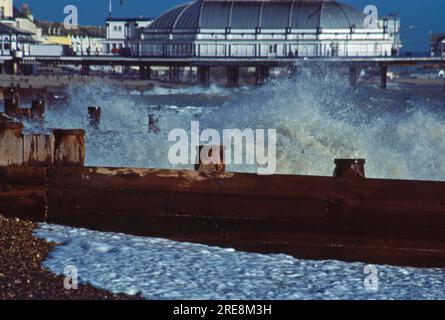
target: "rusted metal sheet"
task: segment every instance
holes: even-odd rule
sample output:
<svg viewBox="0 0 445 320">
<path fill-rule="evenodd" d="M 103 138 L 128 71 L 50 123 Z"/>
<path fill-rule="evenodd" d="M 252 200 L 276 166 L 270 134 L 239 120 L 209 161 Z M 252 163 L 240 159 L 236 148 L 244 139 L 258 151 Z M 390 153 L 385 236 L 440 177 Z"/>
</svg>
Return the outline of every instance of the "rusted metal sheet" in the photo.
<svg viewBox="0 0 445 320">
<path fill-rule="evenodd" d="M 0 166 L 6 166 L 23 165 L 23 143 L 22 132 L 23 126 L 21 123 L 9 122 L 0 122 Z"/>
<path fill-rule="evenodd" d="M 55 138 L 54 165 L 71 166 L 83 166 L 85 158 L 85 131 L 82 129 L 64 130 L 66 129 L 58 129 L 52 131 Z"/>
<path fill-rule="evenodd" d="M 191 171 L 97 168 L 72 168 L 54 167 L 48 169 L 48 220 L 52 222 L 109 231 L 125 232 L 139 235 L 164 237 L 176 240 L 198 242 L 258 251 L 288 253 L 298 257 L 430 266 L 445 266 L 445 242 L 445 183 L 296 176 L 260 176 L 248 174 L 222 173 L 203 173 Z"/>
<path fill-rule="evenodd" d="M 55 140 L 53 135 L 35 134 L 25 134 L 23 137 L 23 147 L 24 165 L 31 166 L 41 166 L 52 165 L 54 162 L 54 150 Z"/>
<path fill-rule="evenodd" d="M 34 221 L 44 221 L 46 218 L 46 168 L 14 167 L 0 167 L 0 214 L 7 216 L 17 217 L 27 219 Z"/>
</svg>

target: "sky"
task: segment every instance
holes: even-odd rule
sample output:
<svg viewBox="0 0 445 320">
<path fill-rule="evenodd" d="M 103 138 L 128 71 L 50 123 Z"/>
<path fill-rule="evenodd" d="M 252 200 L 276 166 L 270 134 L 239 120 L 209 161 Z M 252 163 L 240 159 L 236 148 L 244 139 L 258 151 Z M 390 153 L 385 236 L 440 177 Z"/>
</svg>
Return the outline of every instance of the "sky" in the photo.
<svg viewBox="0 0 445 320">
<path fill-rule="evenodd" d="M 445 32 L 445 21 L 444 17 L 445 9 L 445 0 L 341 0 L 339 1 L 351 4 L 361 10 L 367 5 L 375 5 L 379 10 L 379 15 L 386 15 L 390 13 L 397 13 L 400 15 L 402 24 L 402 35 L 405 51 L 428 51 L 428 40 L 430 32 Z M 19 6 L 24 3 L 28 3 L 37 19 L 63 22 L 65 16 L 63 12 L 64 6 L 72 4 L 78 7 L 80 24 L 99 25 L 103 24 L 108 14 L 108 0 L 14 0 L 14 3 Z M 155 17 L 171 7 L 182 3 L 189 2 L 189 0 L 124 0 L 124 6 L 119 5 L 120 0 L 113 0 L 113 16 L 118 17 L 133 17 L 138 16 L 151 17 Z"/>
</svg>

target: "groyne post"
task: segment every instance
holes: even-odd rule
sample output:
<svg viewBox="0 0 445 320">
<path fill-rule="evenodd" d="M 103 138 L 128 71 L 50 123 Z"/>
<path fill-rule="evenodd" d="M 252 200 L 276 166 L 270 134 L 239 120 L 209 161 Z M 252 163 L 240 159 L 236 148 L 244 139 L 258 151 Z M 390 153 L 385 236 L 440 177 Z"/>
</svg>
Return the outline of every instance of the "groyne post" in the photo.
<svg viewBox="0 0 445 320">
<path fill-rule="evenodd" d="M 44 121 L 45 105 L 45 101 L 42 99 L 37 99 L 39 100 L 34 100 L 32 101 L 31 110 L 31 117 L 33 121 L 37 121 L 41 127 L 42 125 L 43 127 Z"/>
<path fill-rule="evenodd" d="M 54 165 L 70 166 L 83 166 L 85 159 L 85 131 L 82 129 L 54 129 L 53 133 L 55 140 Z"/>
<path fill-rule="evenodd" d="M 25 134 L 23 137 L 23 164 L 26 166 L 43 166 L 52 165 L 54 162 L 54 144 L 55 144 L 53 135 L 37 134 Z"/>
<path fill-rule="evenodd" d="M 18 113 L 19 105 L 19 97 L 18 90 L 14 87 L 10 87 L 5 90 L 4 95 L 4 107 L 6 115 L 14 117 L 16 117 Z"/>
<path fill-rule="evenodd" d="M 195 163 L 195 170 L 201 172 L 206 173 L 225 172 L 225 146 L 221 145 L 201 145 L 197 147 L 197 160 Z"/>
<path fill-rule="evenodd" d="M 158 118 L 153 114 L 149 114 L 148 117 L 148 127 L 149 133 L 158 133 L 160 132 L 159 123 L 159 118 Z"/>
<path fill-rule="evenodd" d="M 366 159 L 337 159 L 333 162 L 337 165 L 334 172 L 334 177 L 345 178 L 366 178 L 365 171 L 365 167 Z"/>
<path fill-rule="evenodd" d="M 101 109 L 102 108 L 98 107 L 90 106 L 92 107 L 88 107 L 88 114 L 89 124 L 90 128 L 94 130 L 98 130 L 100 129 L 101 117 Z"/>
<path fill-rule="evenodd" d="M 0 122 L 0 166 L 19 166 L 23 164 L 23 135 L 22 137 L 23 124 L 18 122 Z"/>
</svg>

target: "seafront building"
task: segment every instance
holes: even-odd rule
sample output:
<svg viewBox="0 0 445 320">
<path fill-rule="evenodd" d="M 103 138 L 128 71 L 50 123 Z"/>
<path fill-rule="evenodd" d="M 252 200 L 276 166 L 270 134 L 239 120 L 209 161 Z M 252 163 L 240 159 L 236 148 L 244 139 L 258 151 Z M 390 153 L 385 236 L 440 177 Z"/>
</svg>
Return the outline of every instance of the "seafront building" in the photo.
<svg viewBox="0 0 445 320">
<path fill-rule="evenodd" d="M 197 0 L 169 9 L 141 32 L 140 43 L 140 56 L 181 57 L 187 56 L 194 57 L 297 57 L 388 56 L 397 55 L 401 47 L 400 34 L 400 19 L 396 16 L 381 17 L 372 25 L 368 24 L 363 10 L 332 0 Z"/>
<path fill-rule="evenodd" d="M 31 45 L 37 42 L 35 39 L 40 33 L 33 16 L 27 5 L 23 5 L 21 11 L 12 5 L 12 1 L 0 0 L 0 56 L 19 56 L 24 52 L 28 52 Z M 0 70 L 2 72 L 9 72 L 12 70 L 8 70 L 1 65 Z"/>
<path fill-rule="evenodd" d="M 103 43 L 106 38 L 106 31 L 104 27 L 98 26 L 79 26 L 76 28 L 67 28 L 63 23 L 40 21 L 39 24 L 42 30 L 42 35 L 41 39 L 42 44 L 59 45 L 69 46 L 72 50 L 72 54 L 77 55 L 103 55 L 104 53 Z"/>
<path fill-rule="evenodd" d="M 150 26 L 154 19 L 141 17 L 135 18 L 113 18 L 111 17 L 106 20 L 106 39 L 103 43 L 105 53 L 109 55 L 129 55 L 136 56 L 140 55 L 140 42 L 139 40 L 144 29 Z"/>
<path fill-rule="evenodd" d="M 71 47 L 74 55 L 114 55 L 127 56 L 182 57 L 252 58 L 319 57 L 393 56 L 398 54 L 401 48 L 400 33 L 400 19 L 396 16 L 379 17 L 371 24 L 367 20 L 362 8 L 358 8 L 333 0 L 195 0 L 172 8 L 155 19 L 140 18 L 107 18 L 105 27 L 80 27 L 76 29 L 66 29 L 62 23 L 36 21 L 28 7 L 24 5 L 20 11 L 13 6 L 13 0 L 0 0 L 0 22 L 32 35 L 33 39 L 43 44 L 62 45 Z"/>
</svg>

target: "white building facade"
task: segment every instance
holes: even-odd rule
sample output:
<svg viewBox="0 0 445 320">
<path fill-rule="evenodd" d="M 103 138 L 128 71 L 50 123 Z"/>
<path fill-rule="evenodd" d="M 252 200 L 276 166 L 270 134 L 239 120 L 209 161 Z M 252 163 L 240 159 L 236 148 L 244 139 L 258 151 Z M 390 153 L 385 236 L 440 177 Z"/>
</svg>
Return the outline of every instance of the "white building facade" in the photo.
<svg viewBox="0 0 445 320">
<path fill-rule="evenodd" d="M 106 20 L 106 30 L 107 28 L 106 39 L 104 42 L 104 48 L 105 54 L 112 55 L 131 55 L 136 56 L 140 54 L 139 49 L 139 41 L 143 29 L 148 27 L 152 23 L 153 19 L 143 18 L 110 18 Z"/>
<path fill-rule="evenodd" d="M 379 19 L 377 25 L 370 27 L 365 24 L 365 15 L 361 11 L 349 5 L 332 0 L 197 0 L 174 8 L 163 14 L 144 30 L 140 37 L 139 55 L 144 56 L 175 57 L 185 56 L 196 57 L 256 57 L 260 58 L 269 57 L 273 58 L 288 57 L 326 57 L 389 56 L 398 54 L 401 46 L 399 34 L 400 24 L 398 17 L 392 16 Z"/>
<path fill-rule="evenodd" d="M 13 18 L 13 0 L 0 0 L 0 19 L 8 19 Z"/>
</svg>

